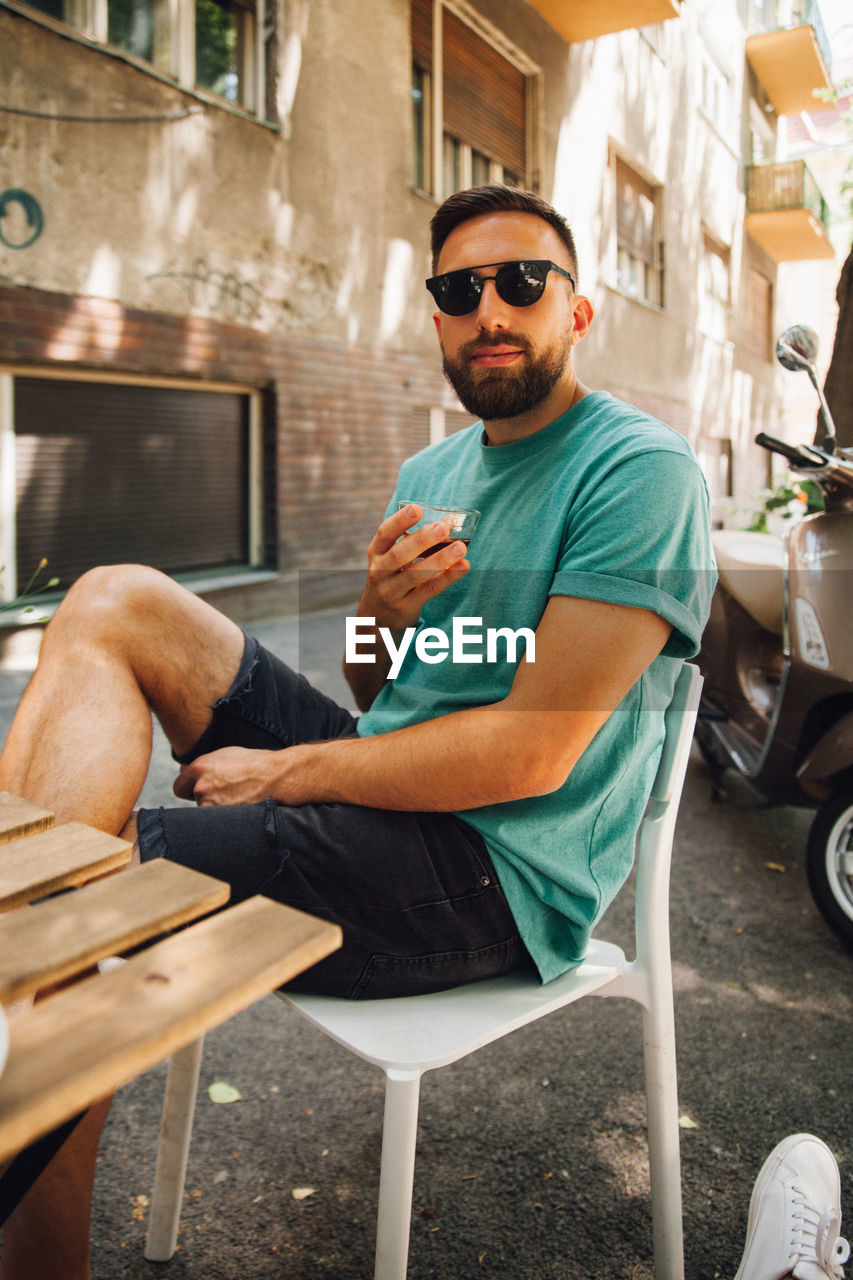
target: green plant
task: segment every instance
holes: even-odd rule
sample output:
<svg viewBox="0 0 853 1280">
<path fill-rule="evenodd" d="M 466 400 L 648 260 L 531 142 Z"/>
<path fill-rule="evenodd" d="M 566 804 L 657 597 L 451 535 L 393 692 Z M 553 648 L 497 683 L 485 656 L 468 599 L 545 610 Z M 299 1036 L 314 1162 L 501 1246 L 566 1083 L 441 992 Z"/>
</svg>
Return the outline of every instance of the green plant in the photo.
<svg viewBox="0 0 853 1280">
<path fill-rule="evenodd" d="M 801 480 L 797 479 L 788 481 L 765 493 L 762 506 L 753 513 L 751 521 L 746 527 L 748 531 L 768 532 L 767 515 L 775 511 L 784 519 L 798 518 L 824 509 L 823 494 L 815 481 L 807 479 Z"/>
<path fill-rule="evenodd" d="M 21 602 L 27 598 L 57 586 L 59 582 L 59 577 L 53 577 L 45 582 L 38 582 L 48 563 L 47 558 L 42 558 L 24 589 L 15 600 L 0 603 L 0 612 L 14 610 L 28 613 L 33 612 L 34 606 L 30 604 L 22 607 Z M 4 570 L 6 566 L 0 566 L 0 575 Z"/>
</svg>

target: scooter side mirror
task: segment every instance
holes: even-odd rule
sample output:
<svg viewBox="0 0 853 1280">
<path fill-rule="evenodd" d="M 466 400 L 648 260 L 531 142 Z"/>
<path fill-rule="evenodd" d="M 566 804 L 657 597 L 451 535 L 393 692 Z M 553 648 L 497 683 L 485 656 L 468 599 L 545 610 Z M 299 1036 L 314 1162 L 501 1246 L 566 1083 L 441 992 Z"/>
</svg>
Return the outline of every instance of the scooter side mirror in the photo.
<svg viewBox="0 0 853 1280">
<path fill-rule="evenodd" d="M 776 355 L 779 362 L 790 371 L 807 371 L 818 396 L 821 414 L 827 432 L 822 442 L 822 448 L 832 454 L 836 447 L 836 431 L 830 410 L 819 382 L 815 361 L 818 350 L 818 339 L 816 333 L 806 325 L 794 325 L 785 330 L 780 336 L 776 345 Z"/>
<path fill-rule="evenodd" d="M 779 362 L 790 371 L 813 370 L 818 348 L 818 339 L 814 331 L 804 325 L 794 325 L 785 330 L 778 339 L 776 346 L 776 355 Z"/>
</svg>

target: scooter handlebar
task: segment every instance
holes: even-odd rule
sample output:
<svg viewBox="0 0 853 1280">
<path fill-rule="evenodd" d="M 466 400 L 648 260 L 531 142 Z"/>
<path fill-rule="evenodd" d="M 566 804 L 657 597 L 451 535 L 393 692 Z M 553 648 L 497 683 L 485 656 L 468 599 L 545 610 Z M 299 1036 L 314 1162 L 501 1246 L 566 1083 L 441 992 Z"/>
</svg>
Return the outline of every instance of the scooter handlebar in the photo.
<svg viewBox="0 0 853 1280">
<path fill-rule="evenodd" d="M 808 447 L 790 445 L 786 442 L 770 436 L 765 433 L 759 433 L 755 438 L 756 443 L 768 450 L 782 455 L 798 469 L 820 468 L 826 464 L 826 459 L 818 451 Z"/>
</svg>

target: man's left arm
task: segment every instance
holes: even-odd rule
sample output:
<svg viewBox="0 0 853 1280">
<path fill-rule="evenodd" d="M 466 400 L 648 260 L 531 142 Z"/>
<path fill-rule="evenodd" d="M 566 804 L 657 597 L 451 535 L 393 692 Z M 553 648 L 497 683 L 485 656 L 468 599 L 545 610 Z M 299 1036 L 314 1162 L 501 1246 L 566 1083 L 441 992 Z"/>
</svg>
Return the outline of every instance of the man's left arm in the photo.
<svg viewBox="0 0 853 1280">
<path fill-rule="evenodd" d="M 182 769 L 175 793 L 203 804 L 245 804 L 271 797 L 284 804 L 335 802 L 409 811 L 458 811 L 550 793 L 560 787 L 585 749 L 620 701 L 666 644 L 672 625 L 647 609 L 560 595 L 551 597 L 536 632 L 535 662 L 521 661 L 508 696 L 495 704 L 463 710 L 385 734 L 300 745 L 274 752 L 227 748 L 202 757 Z"/>
</svg>

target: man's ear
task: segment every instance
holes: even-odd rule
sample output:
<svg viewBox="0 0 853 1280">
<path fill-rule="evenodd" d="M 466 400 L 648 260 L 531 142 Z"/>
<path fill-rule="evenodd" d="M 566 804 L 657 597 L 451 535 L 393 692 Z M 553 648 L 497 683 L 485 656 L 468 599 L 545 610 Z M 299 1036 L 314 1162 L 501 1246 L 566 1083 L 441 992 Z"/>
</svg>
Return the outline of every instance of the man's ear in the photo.
<svg viewBox="0 0 853 1280">
<path fill-rule="evenodd" d="M 441 338 L 441 329 L 440 312 L 437 311 L 433 313 L 432 317 L 440 342 Z"/>
<path fill-rule="evenodd" d="M 587 334 L 594 315 L 593 308 L 588 298 L 582 295 L 574 295 L 572 303 L 572 313 L 573 323 L 571 340 L 573 345 L 581 341 Z"/>
</svg>

